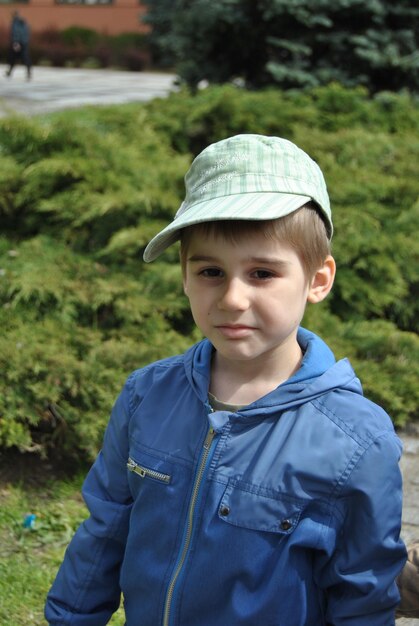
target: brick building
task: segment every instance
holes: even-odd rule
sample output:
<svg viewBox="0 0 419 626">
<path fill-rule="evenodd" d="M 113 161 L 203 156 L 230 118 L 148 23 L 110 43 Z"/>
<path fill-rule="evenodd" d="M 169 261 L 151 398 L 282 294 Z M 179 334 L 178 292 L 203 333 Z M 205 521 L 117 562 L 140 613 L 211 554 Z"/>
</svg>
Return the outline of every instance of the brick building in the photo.
<svg viewBox="0 0 419 626">
<path fill-rule="evenodd" d="M 142 22 L 142 18 L 147 8 L 138 0 L 27 0 L 23 2 L 9 2 L 5 0 L 0 0 L 0 30 L 8 29 L 10 24 L 12 11 L 18 10 L 21 16 L 25 18 L 30 25 L 32 32 L 40 31 L 51 28 L 60 30 L 72 26 L 80 26 L 93 29 L 110 35 L 114 35 L 125 32 L 146 32 L 147 28 Z"/>
</svg>

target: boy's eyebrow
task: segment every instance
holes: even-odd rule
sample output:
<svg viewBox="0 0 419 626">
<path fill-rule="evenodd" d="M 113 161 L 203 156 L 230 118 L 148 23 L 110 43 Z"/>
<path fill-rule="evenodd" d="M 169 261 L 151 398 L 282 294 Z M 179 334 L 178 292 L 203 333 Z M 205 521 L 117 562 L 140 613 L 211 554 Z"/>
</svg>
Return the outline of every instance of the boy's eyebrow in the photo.
<svg viewBox="0 0 419 626">
<path fill-rule="evenodd" d="M 250 256 L 249 261 L 257 263 L 270 265 L 283 266 L 289 265 L 289 261 L 287 261 L 280 259 L 272 257 L 251 257 Z"/>
<path fill-rule="evenodd" d="M 203 255 L 193 255 L 189 257 L 188 257 L 187 261 L 192 263 L 197 262 L 216 262 L 219 260 L 214 257 Z"/>
<path fill-rule="evenodd" d="M 248 257 L 247 261 L 264 265 L 272 265 L 282 267 L 289 265 L 289 262 L 284 260 L 272 257 Z M 187 261 L 191 263 L 201 262 L 218 263 L 221 261 L 218 258 L 206 255 L 201 255 L 197 254 L 188 257 Z"/>
</svg>

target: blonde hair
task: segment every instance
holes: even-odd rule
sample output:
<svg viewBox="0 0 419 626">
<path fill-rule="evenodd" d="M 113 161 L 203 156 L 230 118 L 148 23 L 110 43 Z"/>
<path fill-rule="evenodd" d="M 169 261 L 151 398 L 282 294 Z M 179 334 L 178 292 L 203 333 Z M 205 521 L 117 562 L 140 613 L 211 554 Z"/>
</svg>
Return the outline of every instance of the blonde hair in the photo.
<svg viewBox="0 0 419 626">
<path fill-rule="evenodd" d="M 330 253 L 330 241 L 327 235 L 326 225 L 316 208 L 315 204 L 310 202 L 287 216 L 270 220 L 225 220 L 205 222 L 187 227 L 180 232 L 180 257 L 183 274 L 185 272 L 188 248 L 193 234 L 198 232 L 204 236 L 220 237 L 233 244 L 251 236 L 256 233 L 261 234 L 268 240 L 274 240 L 286 243 L 295 251 L 301 262 L 306 278 L 309 282 L 318 269 L 323 265 L 326 258 Z"/>
</svg>

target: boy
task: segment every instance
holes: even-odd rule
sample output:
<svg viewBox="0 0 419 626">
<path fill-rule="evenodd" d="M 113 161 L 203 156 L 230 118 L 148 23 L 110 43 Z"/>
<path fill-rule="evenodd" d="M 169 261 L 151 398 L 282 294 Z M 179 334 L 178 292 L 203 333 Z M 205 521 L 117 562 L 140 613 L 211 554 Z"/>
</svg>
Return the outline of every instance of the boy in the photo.
<svg viewBox="0 0 419 626">
<path fill-rule="evenodd" d="M 150 262 L 179 238 L 184 287 L 195 321 L 206 338 L 182 355 L 165 359 L 132 374 L 114 407 L 101 452 L 84 484 L 84 497 L 92 514 L 75 535 L 48 598 L 46 616 L 51 625 L 105 625 L 118 604 L 122 589 L 127 626 L 386 626 L 394 624 L 394 612 L 399 599 L 395 579 L 405 562 L 405 549 L 399 538 L 401 514 L 400 444 L 386 413 L 363 397 L 360 384 L 346 359 L 337 363 L 328 347 L 309 331 L 299 328 L 307 302 L 320 303 L 330 291 L 336 268 L 329 249 L 332 225 L 328 195 L 320 168 L 289 140 L 255 135 L 240 135 L 209 146 L 195 160 L 185 178 L 187 195 L 173 222 L 152 239 L 143 257 Z"/>
</svg>

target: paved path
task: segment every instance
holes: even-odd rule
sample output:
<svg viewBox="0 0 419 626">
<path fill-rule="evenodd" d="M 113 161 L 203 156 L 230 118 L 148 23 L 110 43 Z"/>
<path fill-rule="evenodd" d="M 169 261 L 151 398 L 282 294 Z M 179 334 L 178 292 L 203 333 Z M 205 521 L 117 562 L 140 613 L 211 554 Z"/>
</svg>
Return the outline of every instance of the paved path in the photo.
<svg viewBox="0 0 419 626">
<path fill-rule="evenodd" d="M 28 115 L 81 106 L 88 104 L 115 104 L 136 101 L 144 101 L 160 96 L 164 96 L 175 88 L 173 75 L 160 73 L 144 72 L 139 73 L 105 70 L 62 69 L 34 67 L 33 78 L 30 82 L 26 81 L 24 69 L 20 66 L 16 67 L 12 78 L 8 79 L 4 75 L 6 67 L 0 65 L 0 116 L 15 112 Z M 403 537 L 407 543 L 419 539 L 419 430 L 401 435 L 404 445 L 404 453 L 401 465 L 404 481 Z M 397 621 L 397 626 L 419 626 L 419 620 L 403 619 Z"/>
<path fill-rule="evenodd" d="M 401 463 L 404 481 L 404 496 L 403 519 L 403 534 L 405 541 L 410 542 L 414 540 L 419 541 L 419 437 L 411 435 L 402 435 L 401 438 L 404 444 L 404 451 Z"/>
<path fill-rule="evenodd" d="M 6 65 L 0 65 L 0 117 L 11 113 L 26 114 L 35 114 L 92 104 L 117 104 L 138 101 L 146 101 L 155 97 L 167 95 L 174 87 L 174 74 L 151 72 L 130 72 L 122 71 L 69 69 L 42 67 L 34 67 L 32 80 L 27 82 L 25 68 L 20 65 L 16 66 L 11 78 L 5 77 Z"/>
</svg>

